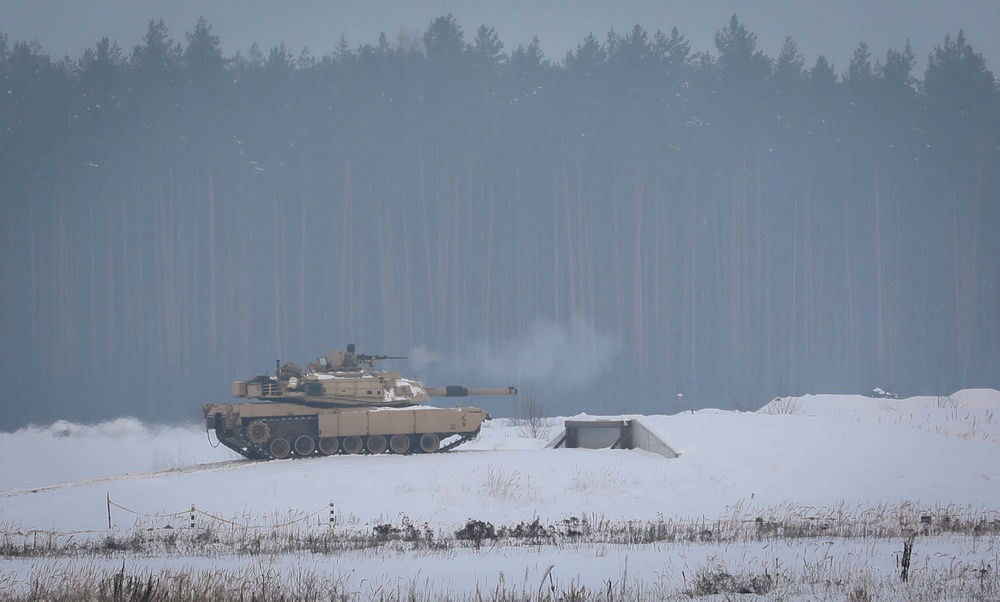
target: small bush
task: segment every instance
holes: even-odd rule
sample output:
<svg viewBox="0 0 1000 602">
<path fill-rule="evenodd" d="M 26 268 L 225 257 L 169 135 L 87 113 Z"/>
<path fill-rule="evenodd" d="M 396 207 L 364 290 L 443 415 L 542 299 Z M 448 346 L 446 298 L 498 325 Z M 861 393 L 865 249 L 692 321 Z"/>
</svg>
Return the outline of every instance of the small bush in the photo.
<svg viewBox="0 0 1000 602">
<path fill-rule="evenodd" d="M 455 532 L 455 537 L 460 540 L 464 540 L 473 541 L 478 548 L 484 540 L 497 538 L 494 524 L 475 519 L 469 519 L 464 527 Z"/>
<path fill-rule="evenodd" d="M 539 540 L 552 538 L 552 534 L 549 529 L 542 525 L 536 516 L 531 522 L 526 521 L 522 521 L 513 527 L 502 526 L 500 530 L 499 537 L 505 537 Z"/>
<path fill-rule="evenodd" d="M 773 415 L 797 415 L 802 413 L 798 398 L 788 397 L 775 397 L 772 401 L 759 410 L 758 413 Z"/>
<path fill-rule="evenodd" d="M 577 537 L 585 535 L 589 531 L 587 522 L 576 516 L 571 516 L 562 520 L 562 531 L 565 536 L 572 537 Z"/>
<path fill-rule="evenodd" d="M 399 528 L 387 523 L 385 524 L 380 524 L 373 527 L 373 535 L 375 539 L 382 542 L 397 539 L 399 538 L 401 531 Z"/>
<path fill-rule="evenodd" d="M 518 428 L 518 433 L 523 437 L 537 439 L 547 439 L 550 435 L 552 428 L 550 422 L 545 416 L 544 404 L 538 401 L 534 395 L 530 395 L 526 400 L 519 404 L 520 417 L 514 421 Z"/>
<path fill-rule="evenodd" d="M 719 559 L 714 559 L 710 565 L 702 567 L 696 572 L 691 588 L 685 591 L 689 597 L 699 597 L 723 594 L 750 594 L 761 595 L 770 592 L 774 585 L 773 577 L 765 571 L 763 574 L 744 574 L 734 575 L 730 573 L 725 565 Z"/>
</svg>

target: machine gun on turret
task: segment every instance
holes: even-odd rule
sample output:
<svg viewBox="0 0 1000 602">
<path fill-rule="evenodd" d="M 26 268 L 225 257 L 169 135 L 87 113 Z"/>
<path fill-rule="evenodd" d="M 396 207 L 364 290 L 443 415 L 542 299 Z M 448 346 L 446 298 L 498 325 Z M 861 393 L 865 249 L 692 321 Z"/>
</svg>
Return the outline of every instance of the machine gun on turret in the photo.
<svg viewBox="0 0 1000 602">
<path fill-rule="evenodd" d="M 409 359 L 405 356 L 374 355 L 364 354 L 357 354 L 356 357 L 359 364 L 363 363 L 367 363 L 370 367 L 374 367 L 377 361 L 384 360 Z"/>
</svg>

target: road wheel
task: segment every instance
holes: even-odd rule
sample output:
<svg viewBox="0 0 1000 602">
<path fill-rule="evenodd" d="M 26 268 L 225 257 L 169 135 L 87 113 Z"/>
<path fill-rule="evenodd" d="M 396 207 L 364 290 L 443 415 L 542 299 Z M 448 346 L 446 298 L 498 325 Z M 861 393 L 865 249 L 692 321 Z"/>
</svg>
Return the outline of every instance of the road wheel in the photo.
<svg viewBox="0 0 1000 602">
<path fill-rule="evenodd" d="M 376 455 L 384 453 L 387 448 L 387 443 L 385 437 L 381 435 L 372 435 L 368 437 L 367 446 L 369 453 Z"/>
<path fill-rule="evenodd" d="M 361 438 L 357 436 L 348 436 L 343 438 L 342 445 L 342 449 L 348 454 L 359 454 L 363 449 L 363 443 Z"/>
<path fill-rule="evenodd" d="M 294 447 L 296 453 L 300 456 L 311 456 L 315 450 L 315 440 L 308 434 L 299 435 L 295 440 Z"/>
<path fill-rule="evenodd" d="M 431 453 L 438 450 L 440 445 L 440 441 L 437 435 L 432 433 L 425 433 L 420 437 L 419 444 L 422 451 L 426 453 Z"/>
<path fill-rule="evenodd" d="M 247 439 L 254 444 L 261 444 L 267 441 L 270 436 L 270 430 L 267 424 L 262 421 L 258 420 L 251 423 L 247 426 L 246 433 Z"/>
<path fill-rule="evenodd" d="M 326 455 L 333 455 L 339 450 L 339 443 L 336 437 L 324 437 L 319 439 L 319 449 L 321 454 Z"/>
<path fill-rule="evenodd" d="M 389 441 L 389 447 L 394 454 L 403 454 L 410 450 L 409 449 L 411 444 L 409 437 L 404 434 L 393 434 Z"/>
<path fill-rule="evenodd" d="M 288 440 L 284 438 L 278 437 L 272 441 L 269 448 L 272 456 L 276 459 L 285 459 L 290 453 L 291 449 Z"/>
</svg>

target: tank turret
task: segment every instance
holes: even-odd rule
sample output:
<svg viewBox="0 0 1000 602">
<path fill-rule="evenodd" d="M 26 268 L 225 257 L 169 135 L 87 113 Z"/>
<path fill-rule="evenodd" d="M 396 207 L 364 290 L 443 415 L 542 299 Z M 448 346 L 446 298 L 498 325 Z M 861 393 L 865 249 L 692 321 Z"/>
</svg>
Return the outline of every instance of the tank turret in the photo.
<svg viewBox="0 0 1000 602">
<path fill-rule="evenodd" d="M 309 370 L 305 373 L 295 364 L 277 362 L 275 376 L 257 376 L 246 381 L 237 381 L 232 384 L 232 397 L 275 402 L 295 403 L 313 407 L 345 408 L 368 407 L 402 408 L 423 404 L 433 397 L 498 396 L 515 395 L 517 391 L 515 387 L 471 389 L 462 386 L 424 387 L 417 380 L 405 378 L 398 372 L 377 369 L 377 361 L 389 359 L 407 359 L 401 356 L 376 356 L 360 354 L 356 356 L 357 366 L 345 366 L 345 354 L 335 350 L 328 356 L 324 356 L 309 364 Z"/>
<path fill-rule="evenodd" d="M 214 430 L 221 443 L 250 459 L 278 459 L 340 453 L 426 453 L 449 450 L 476 436 L 488 415 L 484 410 L 469 407 L 449 408 L 420 407 L 434 397 L 501 396 L 518 394 L 514 387 L 494 388 L 467 388 L 463 386 L 425 387 L 416 380 L 403 377 L 399 372 L 376 369 L 379 360 L 406 359 L 401 357 L 354 354 L 352 344 L 346 353 L 334 351 L 310 364 L 305 372 L 296 364 L 276 362 L 275 376 L 263 375 L 232 383 L 232 395 L 237 398 L 259 400 L 264 403 L 253 402 L 204 405 L 207 429 Z"/>
</svg>

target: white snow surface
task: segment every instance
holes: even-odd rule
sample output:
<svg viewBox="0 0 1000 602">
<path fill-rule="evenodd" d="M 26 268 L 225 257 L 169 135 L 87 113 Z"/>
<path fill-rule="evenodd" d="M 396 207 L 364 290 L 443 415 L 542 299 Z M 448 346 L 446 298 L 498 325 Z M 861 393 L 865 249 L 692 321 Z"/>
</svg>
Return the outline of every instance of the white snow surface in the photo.
<svg viewBox="0 0 1000 602">
<path fill-rule="evenodd" d="M 714 520 L 735 511 L 749 515 L 778 507 L 820 511 L 837 508 L 861 509 L 904 503 L 918 507 L 965 506 L 996 511 L 1000 505 L 1000 392 L 992 389 L 962 390 L 948 397 L 874 399 L 860 396 L 822 395 L 777 399 L 753 413 L 709 409 L 666 416 L 635 416 L 680 455 L 672 460 L 643 450 L 545 449 L 548 438 L 529 438 L 525 427 L 503 419 L 486 423 L 479 438 L 447 453 L 427 455 L 344 456 L 265 462 L 243 460 L 207 436 L 202 427 L 151 427 L 129 418 L 91 426 L 62 423 L 0 435 L 0 525 L 6 530 L 106 533 L 108 498 L 115 530 L 145 524 L 145 515 L 181 513 L 194 506 L 208 515 L 261 524 L 316 512 L 316 523 L 324 521 L 332 502 L 338 526 L 370 533 L 374 525 L 400 522 L 401 518 L 450 534 L 473 518 L 501 525 L 539 518 L 545 524 L 583 515 L 606 520 L 654 520 L 665 517 Z M 476 587 L 501 571 L 541 574 L 555 556 L 584 582 L 594 563 L 621 572 L 624 557 L 579 550 L 563 551 L 504 552 L 501 559 L 468 560 L 466 583 L 446 568 L 428 569 L 434 560 L 414 558 L 389 570 L 379 558 L 355 566 L 357 578 L 408 574 L 445 579 L 450 587 Z M 559 435 L 563 418 L 549 419 L 548 437 Z M 635 570 L 664 571 L 662 557 L 653 568 L 640 566 Z M 164 559 L 157 566 L 183 561 Z"/>
<path fill-rule="evenodd" d="M 520 428 L 502 420 L 487 422 L 479 438 L 448 453 L 433 455 L 338 456 L 303 460 L 246 462 L 210 438 L 201 427 L 149 427 L 129 418 L 91 426 L 62 423 L 0 435 L 0 523 L 72 531 L 106 528 L 107 516 L 101 509 L 105 498 L 146 513 L 180 511 L 192 505 L 221 516 L 313 511 L 333 502 L 338 512 L 361 525 L 396 519 L 399 515 L 448 530 L 472 517 L 502 523 L 538 517 L 547 521 L 587 512 L 609 519 L 651 519 L 657 516 L 716 518 L 737 504 L 765 507 L 780 504 L 823 507 L 909 501 L 925 504 L 995 504 L 1000 502 L 1000 391 L 985 389 L 960 391 L 947 398 L 919 397 L 897 400 L 835 395 L 777 399 L 755 413 L 708 409 L 667 416 L 635 417 L 680 454 L 673 460 L 639 450 L 544 449 L 547 440 L 526 438 Z M 557 435 L 563 419 L 552 419 L 549 436 Z"/>
</svg>

